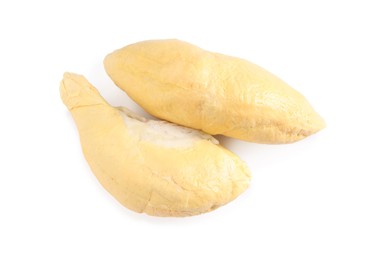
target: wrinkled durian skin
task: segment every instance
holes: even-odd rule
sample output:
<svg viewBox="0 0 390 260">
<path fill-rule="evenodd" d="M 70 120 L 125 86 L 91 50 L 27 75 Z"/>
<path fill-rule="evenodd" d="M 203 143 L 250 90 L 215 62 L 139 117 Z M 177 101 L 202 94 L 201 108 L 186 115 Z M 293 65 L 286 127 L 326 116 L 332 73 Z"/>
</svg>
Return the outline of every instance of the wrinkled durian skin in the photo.
<svg viewBox="0 0 390 260">
<path fill-rule="evenodd" d="M 132 118 L 127 118 L 122 111 L 107 104 L 94 87 L 82 76 L 70 73 L 66 73 L 60 87 L 61 95 L 64 103 L 70 111 L 78 127 L 81 145 L 85 157 L 93 172 L 104 188 L 126 207 L 134 211 L 156 216 L 172 216 L 176 217 L 196 215 L 210 211 L 231 201 L 249 187 L 250 175 L 247 165 L 231 152 L 219 145 L 207 139 L 197 139 L 188 145 L 170 147 L 166 144 L 162 145 L 142 137 L 145 132 L 143 123 L 139 123 L 140 127 L 129 127 L 125 120 L 137 120 Z"/>
<path fill-rule="evenodd" d="M 113 81 L 135 101 L 147 111 L 156 117 L 182 125 L 201 130 L 212 135 L 220 134 L 251 142 L 276 144 L 295 142 L 320 130 L 325 127 L 325 122 L 314 110 L 307 100 L 303 96 L 280 79 L 264 69 L 252 63 L 245 60 L 216 53 L 209 52 L 185 42 L 177 40 L 152 40 L 129 45 L 106 56 L 104 63 L 106 71 Z"/>
</svg>

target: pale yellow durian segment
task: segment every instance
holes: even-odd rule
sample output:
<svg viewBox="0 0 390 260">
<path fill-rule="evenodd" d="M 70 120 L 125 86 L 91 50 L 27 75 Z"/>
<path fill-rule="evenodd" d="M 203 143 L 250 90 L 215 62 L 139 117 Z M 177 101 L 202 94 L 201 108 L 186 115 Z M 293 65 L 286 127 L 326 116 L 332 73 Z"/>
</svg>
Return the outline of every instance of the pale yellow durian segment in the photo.
<svg viewBox="0 0 390 260">
<path fill-rule="evenodd" d="M 207 51 L 185 42 L 177 40 L 152 40 L 129 45 L 106 56 L 104 63 L 106 71 L 113 81 L 137 103 L 154 116 L 182 125 L 202 130 L 210 134 L 221 134 L 247 141 L 262 143 L 289 143 L 299 140 L 316 132 L 325 127 L 325 122 L 314 110 L 307 100 L 303 96 L 280 79 L 264 69 L 245 60 Z"/>
<path fill-rule="evenodd" d="M 82 76 L 65 72 L 60 88 L 62 100 L 72 114 L 78 128 L 83 152 L 94 174 L 105 189 L 110 193 L 122 204 L 131 210 L 157 216 L 190 216 L 210 211 L 233 200 L 249 186 L 250 174 L 246 164 L 231 152 L 219 145 L 213 137 L 200 131 L 161 121 L 147 120 L 124 108 L 115 108 L 111 106 L 103 99 L 95 88 Z"/>
</svg>

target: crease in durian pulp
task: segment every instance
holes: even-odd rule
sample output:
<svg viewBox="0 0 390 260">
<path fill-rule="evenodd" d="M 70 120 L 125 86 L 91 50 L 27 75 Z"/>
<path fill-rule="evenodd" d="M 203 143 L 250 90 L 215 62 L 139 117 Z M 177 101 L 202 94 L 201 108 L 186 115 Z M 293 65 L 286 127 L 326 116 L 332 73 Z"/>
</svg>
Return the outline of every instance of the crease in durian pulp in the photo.
<svg viewBox="0 0 390 260">
<path fill-rule="evenodd" d="M 169 148 L 187 148 L 192 146 L 196 141 L 203 140 L 208 140 L 215 144 L 220 143 L 214 137 L 199 130 L 177 125 L 166 121 L 148 120 L 135 114 L 131 111 L 124 107 L 116 107 L 120 112 L 131 135 L 138 136 L 139 140 L 142 141 L 150 142 L 156 145 Z"/>
</svg>

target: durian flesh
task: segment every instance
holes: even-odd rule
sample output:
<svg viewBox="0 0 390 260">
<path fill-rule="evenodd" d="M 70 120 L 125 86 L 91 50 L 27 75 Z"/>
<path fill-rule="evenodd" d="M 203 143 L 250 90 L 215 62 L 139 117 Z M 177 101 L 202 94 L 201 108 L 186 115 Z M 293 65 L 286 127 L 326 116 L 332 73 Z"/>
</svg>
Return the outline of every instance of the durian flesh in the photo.
<svg viewBox="0 0 390 260">
<path fill-rule="evenodd" d="M 321 116 L 316 112 L 304 96 L 276 76 L 262 68 L 246 60 L 204 50 L 194 45 L 178 40 L 151 40 L 128 45 L 107 55 L 104 61 L 106 71 L 113 81 L 135 101 L 149 113 L 159 118 L 185 126 L 201 130 L 212 135 L 220 134 L 247 141 L 261 143 L 275 144 L 295 142 L 315 133 L 325 127 L 325 123 Z"/>
<path fill-rule="evenodd" d="M 234 154 L 221 146 L 213 137 L 200 131 L 176 125 L 163 121 L 147 120 L 124 108 L 116 108 L 111 106 L 103 99 L 95 88 L 82 76 L 70 73 L 65 73 L 60 88 L 62 100 L 71 113 L 78 128 L 82 150 L 90 167 L 102 186 L 122 204 L 131 210 L 157 216 L 190 216 L 210 211 L 223 205 L 234 199 L 248 187 L 250 179 L 250 174 L 246 164 Z"/>
</svg>

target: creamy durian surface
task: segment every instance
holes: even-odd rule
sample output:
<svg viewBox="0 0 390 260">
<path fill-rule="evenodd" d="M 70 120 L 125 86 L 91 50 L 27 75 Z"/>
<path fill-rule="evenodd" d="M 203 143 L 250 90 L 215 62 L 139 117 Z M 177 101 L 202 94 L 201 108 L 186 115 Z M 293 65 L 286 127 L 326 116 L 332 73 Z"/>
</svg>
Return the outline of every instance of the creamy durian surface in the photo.
<svg viewBox="0 0 390 260">
<path fill-rule="evenodd" d="M 83 76 L 66 72 L 60 86 L 62 100 L 71 113 L 78 128 L 83 153 L 94 174 L 105 189 L 110 193 L 122 204 L 131 210 L 157 216 L 187 216 L 196 215 L 216 209 L 234 199 L 248 187 L 250 179 L 250 174 L 246 164 L 234 154 L 221 146 L 213 137 L 200 131 L 180 126 L 163 121 L 147 120 L 124 108 L 116 108 L 111 106 L 102 98 L 98 92 Z"/>
<path fill-rule="evenodd" d="M 136 102 L 152 115 L 165 120 L 185 126 L 201 130 L 213 135 L 220 134 L 239 139 L 252 142 L 275 144 L 295 142 L 317 132 L 325 127 L 325 122 L 309 103 L 305 97 L 282 80 L 266 70 L 246 60 L 204 50 L 194 45 L 178 40 L 153 40 L 140 42 L 126 46 L 107 55 L 104 61 L 106 71 L 113 81 Z"/>
</svg>

